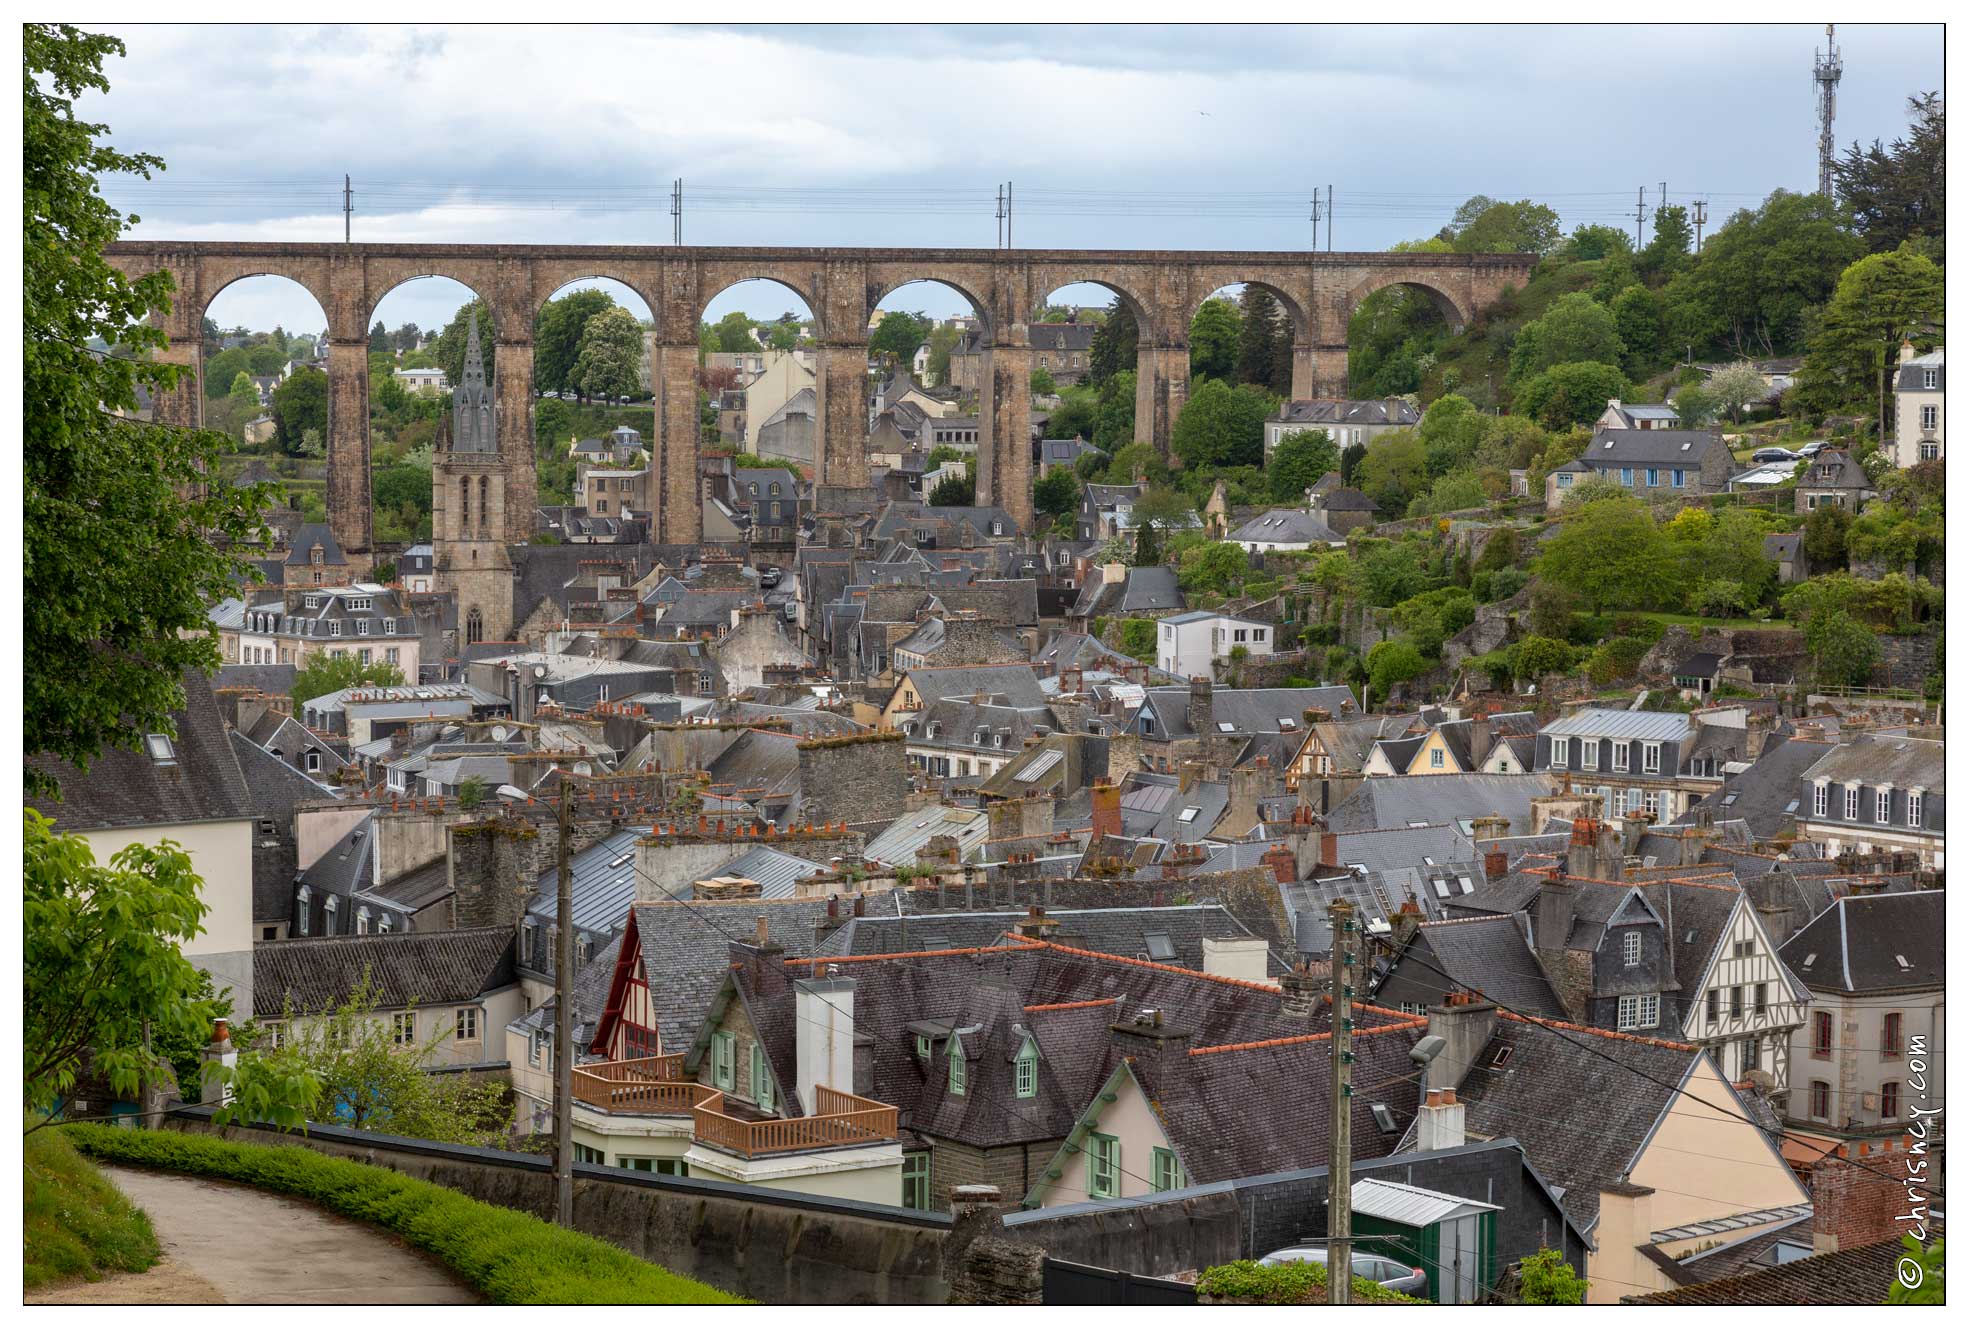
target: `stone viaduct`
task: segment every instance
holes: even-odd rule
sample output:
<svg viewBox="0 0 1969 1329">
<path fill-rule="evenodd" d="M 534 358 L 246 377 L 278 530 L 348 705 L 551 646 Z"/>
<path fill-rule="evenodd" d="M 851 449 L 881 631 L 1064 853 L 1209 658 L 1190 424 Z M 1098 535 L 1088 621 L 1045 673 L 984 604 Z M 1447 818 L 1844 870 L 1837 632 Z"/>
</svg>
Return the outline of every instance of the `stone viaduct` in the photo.
<svg viewBox="0 0 1969 1329">
<path fill-rule="evenodd" d="M 507 541 L 521 543 L 532 535 L 535 498 L 532 340 L 535 315 L 564 285 L 608 277 L 629 286 L 650 306 L 654 323 L 653 541 L 693 542 L 702 528 L 696 464 L 700 436 L 695 383 L 700 319 L 710 300 L 736 282 L 767 278 L 796 292 L 814 316 L 819 406 L 818 488 L 866 488 L 867 322 L 886 295 L 911 281 L 940 281 L 968 298 L 987 333 L 989 386 L 981 401 L 978 503 L 999 505 L 1031 523 L 1029 323 L 1058 288 L 1084 282 L 1107 288 L 1132 309 L 1139 326 L 1135 437 L 1165 452 L 1189 385 L 1188 329 L 1200 303 L 1228 284 L 1256 284 L 1272 293 L 1294 325 L 1293 397 L 1345 396 L 1348 320 L 1360 300 L 1398 283 L 1426 292 L 1454 329 L 1465 325 L 1509 285 L 1523 286 L 1536 256 L 1305 252 L 1099 251 L 179 242 L 125 241 L 107 246 L 110 260 L 130 276 L 163 269 L 176 283 L 171 309 L 154 316 L 171 339 L 163 357 L 199 369 L 202 319 L 213 298 L 234 281 L 263 274 L 289 278 L 308 290 L 326 313 L 330 340 L 327 505 L 332 528 L 346 551 L 370 551 L 367 333 L 381 298 L 406 280 L 434 276 L 453 278 L 479 295 L 492 310 L 498 436 L 507 474 Z M 157 419 L 184 426 L 200 424 L 204 395 L 194 376 L 155 404 Z"/>
</svg>

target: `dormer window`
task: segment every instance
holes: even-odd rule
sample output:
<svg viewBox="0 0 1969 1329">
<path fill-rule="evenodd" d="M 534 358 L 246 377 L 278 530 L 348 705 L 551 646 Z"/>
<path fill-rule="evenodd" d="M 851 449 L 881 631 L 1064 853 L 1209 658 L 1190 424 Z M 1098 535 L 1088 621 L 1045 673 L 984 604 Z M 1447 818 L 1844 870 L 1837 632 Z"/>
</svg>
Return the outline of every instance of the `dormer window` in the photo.
<svg viewBox="0 0 1969 1329">
<path fill-rule="evenodd" d="M 1037 1095 L 1038 1052 L 1033 1042 L 1029 1036 L 1022 1044 L 1015 1061 L 1015 1096 L 1021 1098 L 1031 1098 Z"/>
<path fill-rule="evenodd" d="M 1641 962 L 1641 937 L 1638 930 L 1630 930 L 1623 935 L 1622 942 L 1623 963 L 1625 967 L 1637 967 Z"/>
<path fill-rule="evenodd" d="M 304 607 L 310 609 L 317 609 L 321 606 L 322 598 L 319 594 L 308 594 L 304 600 Z"/>
<path fill-rule="evenodd" d="M 321 565 L 325 564 L 325 555 L 323 549 L 318 545 L 310 549 L 310 555 L 309 560 L 312 565 Z"/>
<path fill-rule="evenodd" d="M 964 1096 L 966 1092 L 967 1074 L 967 1066 L 960 1040 L 955 1035 L 949 1040 L 948 1061 L 948 1092 L 956 1096 Z"/>
</svg>

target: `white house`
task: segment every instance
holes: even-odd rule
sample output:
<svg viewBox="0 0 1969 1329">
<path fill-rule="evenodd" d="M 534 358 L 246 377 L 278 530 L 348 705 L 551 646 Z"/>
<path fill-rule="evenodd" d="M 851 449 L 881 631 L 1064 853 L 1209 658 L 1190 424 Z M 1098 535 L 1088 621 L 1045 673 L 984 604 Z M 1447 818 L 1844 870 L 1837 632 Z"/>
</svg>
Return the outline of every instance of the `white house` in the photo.
<svg viewBox="0 0 1969 1329">
<path fill-rule="evenodd" d="M 393 371 L 393 378 L 408 391 L 433 396 L 448 389 L 448 385 L 444 371 L 436 368 L 422 368 L 404 369 L 400 368 Z"/>
<path fill-rule="evenodd" d="M 1232 615 L 1202 611 L 1195 611 L 1162 619 L 1158 626 L 1157 667 L 1180 678 L 1214 676 L 1215 665 L 1230 658 L 1234 649 L 1242 646 L 1248 655 L 1270 655 L 1274 648 L 1274 625 Z"/>
<path fill-rule="evenodd" d="M 1895 383 L 1895 423 L 1893 454 L 1896 466 L 1906 468 L 1922 461 L 1941 459 L 1944 454 L 1944 353 L 1941 348 L 1917 357 L 1911 343 L 1903 342 Z"/>
</svg>

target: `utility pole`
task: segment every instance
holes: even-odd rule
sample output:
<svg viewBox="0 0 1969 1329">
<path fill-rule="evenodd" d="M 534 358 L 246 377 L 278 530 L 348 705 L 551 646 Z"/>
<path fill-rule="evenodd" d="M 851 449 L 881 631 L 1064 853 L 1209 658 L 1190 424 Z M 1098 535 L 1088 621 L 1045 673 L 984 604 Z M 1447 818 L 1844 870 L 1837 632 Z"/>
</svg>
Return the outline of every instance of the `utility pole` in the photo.
<svg viewBox="0 0 1969 1329">
<path fill-rule="evenodd" d="M 1004 233 L 1005 207 L 1004 186 L 1002 182 L 997 188 L 995 194 L 995 247 L 1001 249 L 1005 247 Z"/>
<path fill-rule="evenodd" d="M 1696 252 L 1700 252 L 1702 245 L 1702 233 L 1706 218 L 1707 199 L 1699 199 L 1694 202 L 1695 219 Z"/>
<path fill-rule="evenodd" d="M 1635 248 L 1637 252 L 1642 248 L 1642 229 L 1645 212 L 1645 186 L 1639 186 L 1637 190 L 1636 233 Z"/>
<path fill-rule="evenodd" d="M 1337 1305 L 1351 1304 L 1351 1102 L 1352 1096 L 1351 1003 L 1356 934 L 1353 906 L 1344 899 L 1335 899 L 1328 908 L 1331 942 L 1331 1077 L 1327 1264 L 1328 1304 Z"/>
<path fill-rule="evenodd" d="M 1326 197 L 1327 251 L 1331 252 L 1333 245 L 1333 186 L 1329 184 L 1326 191 Z"/>
<path fill-rule="evenodd" d="M 1659 200 L 1655 220 L 1655 234 L 1659 234 L 1661 212 L 1667 207 L 1667 187 L 1665 181 L 1659 183 Z"/>
<path fill-rule="evenodd" d="M 349 175 L 345 174 L 344 201 L 343 209 L 345 218 L 345 244 L 351 243 L 351 228 L 353 204 L 352 185 Z"/>
<path fill-rule="evenodd" d="M 1313 249 L 1318 250 L 1319 246 L 1321 211 L 1321 198 L 1317 188 L 1312 200 L 1311 214 Z"/>
<path fill-rule="evenodd" d="M 680 247 L 683 243 L 683 181 L 681 177 L 674 179 L 671 206 L 671 214 L 673 218 L 673 244 Z"/>
<path fill-rule="evenodd" d="M 554 1043 L 556 1052 L 554 1085 L 555 1131 L 554 1166 L 556 1198 L 556 1221 L 564 1228 L 573 1229 L 573 1210 L 571 1090 L 573 1058 L 572 1033 L 573 945 L 571 863 L 572 802 L 573 774 L 562 770 L 557 811 L 558 839 L 557 929 L 555 963 L 556 1006 Z"/>
<path fill-rule="evenodd" d="M 1013 185 L 1009 180 L 1005 185 L 1005 246 L 1009 251 L 1013 246 L 1012 236 L 1013 218 Z"/>
<path fill-rule="evenodd" d="M 1843 62 L 1834 41 L 1834 25 L 1829 23 L 1826 27 L 1826 49 L 1815 54 L 1814 77 L 1818 104 L 1819 144 L 1818 192 L 1830 200 L 1834 194 L 1833 168 L 1834 164 L 1834 121 L 1837 86 L 1843 72 Z"/>
</svg>

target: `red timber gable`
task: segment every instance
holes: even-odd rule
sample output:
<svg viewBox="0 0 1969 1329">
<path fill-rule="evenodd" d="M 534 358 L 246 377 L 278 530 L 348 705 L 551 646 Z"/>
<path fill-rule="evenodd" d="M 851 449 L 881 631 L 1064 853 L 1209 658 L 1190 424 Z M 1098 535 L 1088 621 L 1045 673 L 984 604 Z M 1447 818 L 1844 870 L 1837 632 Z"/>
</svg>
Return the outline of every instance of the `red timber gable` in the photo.
<svg viewBox="0 0 1969 1329">
<path fill-rule="evenodd" d="M 606 1056 L 610 1060 L 626 1060 L 659 1055 L 660 1037 L 643 967 L 635 910 L 630 911 L 604 1007 L 588 1051 Z"/>
</svg>

